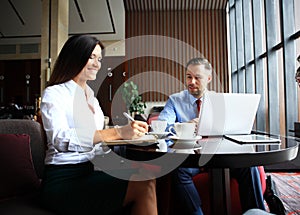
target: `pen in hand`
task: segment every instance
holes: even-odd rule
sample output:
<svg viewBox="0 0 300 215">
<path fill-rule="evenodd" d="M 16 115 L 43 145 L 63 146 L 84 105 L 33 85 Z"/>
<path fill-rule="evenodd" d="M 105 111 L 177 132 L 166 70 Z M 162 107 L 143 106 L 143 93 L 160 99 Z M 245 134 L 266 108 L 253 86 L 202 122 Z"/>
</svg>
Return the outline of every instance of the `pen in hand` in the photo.
<svg viewBox="0 0 300 215">
<path fill-rule="evenodd" d="M 133 122 L 134 121 L 135 121 L 133 117 L 131 117 L 128 113 L 124 112 L 123 111 L 123 115 L 128 119 Z"/>
<path fill-rule="evenodd" d="M 134 120 L 135 122 L 135 119 L 127 113 L 125 112 L 123 112 L 123 115 L 129 120 L 133 122 Z M 149 132 L 144 133 L 147 135 L 148 133 Z M 149 128 L 149 125 L 148 126 Z"/>
</svg>

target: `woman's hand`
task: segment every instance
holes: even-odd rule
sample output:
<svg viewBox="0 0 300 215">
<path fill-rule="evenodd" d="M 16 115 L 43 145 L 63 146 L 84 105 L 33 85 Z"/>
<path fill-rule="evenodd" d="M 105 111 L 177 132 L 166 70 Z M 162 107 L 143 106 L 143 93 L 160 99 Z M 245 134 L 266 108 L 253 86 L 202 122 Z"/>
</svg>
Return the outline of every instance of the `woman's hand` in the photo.
<svg viewBox="0 0 300 215">
<path fill-rule="evenodd" d="M 125 126 L 120 127 L 116 127 L 116 130 L 118 134 L 121 138 L 122 139 L 136 139 L 142 137 L 147 131 L 148 133 L 148 126 L 146 122 L 136 120 Z"/>
</svg>

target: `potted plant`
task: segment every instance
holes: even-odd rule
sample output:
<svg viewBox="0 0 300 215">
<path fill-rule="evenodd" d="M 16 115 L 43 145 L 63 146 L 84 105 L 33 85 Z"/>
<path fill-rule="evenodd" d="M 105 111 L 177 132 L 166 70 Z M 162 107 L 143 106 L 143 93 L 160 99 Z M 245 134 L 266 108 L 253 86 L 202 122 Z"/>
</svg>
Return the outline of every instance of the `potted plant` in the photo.
<svg viewBox="0 0 300 215">
<path fill-rule="evenodd" d="M 134 117 L 135 114 L 143 114 L 146 107 L 146 106 L 145 102 L 142 101 L 142 97 L 140 96 L 138 91 L 138 87 L 133 81 L 129 81 L 124 83 L 122 93 L 122 97 L 130 114 Z"/>
</svg>

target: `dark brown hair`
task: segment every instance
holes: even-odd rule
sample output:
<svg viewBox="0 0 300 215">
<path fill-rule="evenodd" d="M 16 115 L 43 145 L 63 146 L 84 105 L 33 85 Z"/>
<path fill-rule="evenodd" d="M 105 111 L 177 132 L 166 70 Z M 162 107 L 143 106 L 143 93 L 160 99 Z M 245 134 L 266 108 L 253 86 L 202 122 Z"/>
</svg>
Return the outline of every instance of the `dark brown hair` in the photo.
<svg viewBox="0 0 300 215">
<path fill-rule="evenodd" d="M 54 68 L 51 74 L 49 82 L 48 81 L 47 86 L 50 86 L 67 82 L 79 74 L 86 64 L 90 56 L 96 45 L 100 45 L 103 53 L 102 54 L 104 57 L 104 45 L 95 37 L 88 35 L 76 35 L 71 37 L 67 40 L 59 54 L 55 63 Z"/>
</svg>

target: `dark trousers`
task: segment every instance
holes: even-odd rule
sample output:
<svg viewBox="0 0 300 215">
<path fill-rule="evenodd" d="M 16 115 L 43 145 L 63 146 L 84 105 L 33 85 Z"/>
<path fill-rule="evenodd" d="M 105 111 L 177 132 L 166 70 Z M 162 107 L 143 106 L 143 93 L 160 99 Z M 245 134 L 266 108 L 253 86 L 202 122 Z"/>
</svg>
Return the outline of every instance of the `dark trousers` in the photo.
<svg viewBox="0 0 300 215">
<path fill-rule="evenodd" d="M 180 206 L 186 215 L 199 215 L 203 214 L 201 208 L 201 201 L 199 195 L 195 186 L 193 182 L 192 177 L 200 173 L 200 168 L 179 168 L 173 172 L 173 183 L 176 201 Z M 254 208 L 259 208 L 265 210 L 263 198 L 260 178 L 258 169 L 255 166 L 250 168 L 239 168 L 230 170 L 230 175 L 238 181 L 239 185 L 239 192 L 243 213 L 249 209 Z"/>
</svg>

